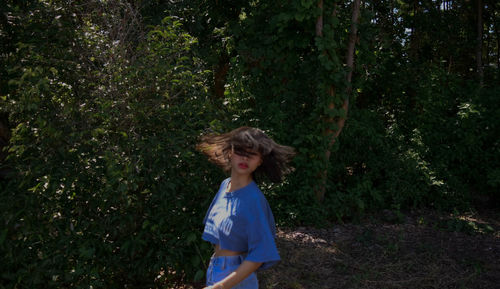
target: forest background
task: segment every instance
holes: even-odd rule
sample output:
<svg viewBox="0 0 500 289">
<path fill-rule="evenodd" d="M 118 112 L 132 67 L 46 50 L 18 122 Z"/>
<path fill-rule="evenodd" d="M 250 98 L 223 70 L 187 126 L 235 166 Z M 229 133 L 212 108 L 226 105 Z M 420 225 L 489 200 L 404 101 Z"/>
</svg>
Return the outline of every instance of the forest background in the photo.
<svg viewBox="0 0 500 289">
<path fill-rule="evenodd" d="M 200 280 L 211 248 L 200 239 L 202 218 L 224 174 L 193 148 L 202 134 L 224 132 L 243 125 L 260 127 L 279 143 L 296 147 L 295 171 L 279 186 L 260 180 L 280 227 L 323 226 L 359 218 L 384 210 L 399 216 L 406 210 L 417 207 L 454 212 L 500 208 L 500 2 L 493 0 L 458 0 L 274 1 L 211 0 L 173 1 L 136 0 L 80 1 L 59 0 L 11 1 L 0 2 L 0 216 L 0 284 L 6 288 L 158 288 L 175 280 Z"/>
</svg>

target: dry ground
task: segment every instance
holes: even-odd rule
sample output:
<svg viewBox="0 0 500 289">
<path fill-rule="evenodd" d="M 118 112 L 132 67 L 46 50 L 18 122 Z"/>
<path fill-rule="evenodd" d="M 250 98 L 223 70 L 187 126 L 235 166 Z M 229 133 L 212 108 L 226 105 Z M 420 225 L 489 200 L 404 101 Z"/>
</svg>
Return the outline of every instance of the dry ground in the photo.
<svg viewBox="0 0 500 289">
<path fill-rule="evenodd" d="M 500 246 L 499 219 L 475 216 L 439 216 L 426 213 L 425 217 L 419 214 L 409 217 L 404 217 L 403 223 L 398 224 L 376 221 L 370 221 L 359 224 L 345 224 L 326 229 L 303 228 L 279 230 L 277 241 L 283 261 L 277 266 L 259 275 L 262 288 L 444 288 L 500 288 Z"/>
<path fill-rule="evenodd" d="M 486 288 L 491 289 L 500 288 L 500 212 L 494 212 L 482 215 L 474 214 L 457 216 L 418 212 L 394 218 L 383 217 L 364 221 L 359 224 L 342 224 L 323 229 L 312 228 L 278 229 L 277 241 L 282 261 L 271 269 L 259 273 L 260 288 L 278 289 L 341 288 Z M 199 284 L 183 288 L 201 288 Z"/>
</svg>

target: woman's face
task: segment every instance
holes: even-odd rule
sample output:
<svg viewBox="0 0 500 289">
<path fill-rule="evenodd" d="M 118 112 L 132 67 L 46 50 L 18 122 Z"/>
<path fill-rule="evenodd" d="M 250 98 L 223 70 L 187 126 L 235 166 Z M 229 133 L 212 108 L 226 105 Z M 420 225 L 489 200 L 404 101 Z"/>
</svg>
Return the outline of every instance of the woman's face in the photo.
<svg viewBox="0 0 500 289">
<path fill-rule="evenodd" d="M 231 154 L 231 164 L 232 172 L 237 174 L 248 175 L 252 174 L 262 163 L 262 158 L 260 153 L 256 151 L 245 149 L 243 148 L 233 147 Z"/>
</svg>

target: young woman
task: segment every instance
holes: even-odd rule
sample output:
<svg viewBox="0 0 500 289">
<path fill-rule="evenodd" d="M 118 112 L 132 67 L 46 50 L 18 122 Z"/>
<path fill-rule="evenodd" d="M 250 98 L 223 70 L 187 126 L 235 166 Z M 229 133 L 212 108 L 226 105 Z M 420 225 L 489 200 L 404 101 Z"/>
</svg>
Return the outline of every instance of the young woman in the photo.
<svg viewBox="0 0 500 289">
<path fill-rule="evenodd" d="M 272 182 L 281 182 L 282 176 L 290 171 L 288 164 L 294 154 L 293 148 L 277 144 L 258 128 L 242 127 L 225 134 L 217 135 L 210 135 L 203 137 L 198 149 L 207 155 L 211 161 L 230 173 L 230 177 L 223 181 L 207 212 L 204 221 L 205 226 L 202 238 L 214 244 L 215 252 L 211 259 L 207 273 L 207 288 L 226 289 L 234 288 L 243 289 L 258 288 L 258 282 L 254 271 L 268 268 L 278 262 L 280 258 L 275 242 L 275 224 L 272 212 L 267 201 L 255 182 L 255 180 L 265 176 Z"/>
</svg>

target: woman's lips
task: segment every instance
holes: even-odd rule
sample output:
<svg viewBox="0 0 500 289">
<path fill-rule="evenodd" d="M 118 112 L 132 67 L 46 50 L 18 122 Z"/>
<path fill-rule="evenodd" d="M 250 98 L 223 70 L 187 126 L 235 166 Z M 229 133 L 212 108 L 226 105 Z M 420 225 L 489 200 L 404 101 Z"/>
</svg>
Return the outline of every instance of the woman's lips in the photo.
<svg viewBox="0 0 500 289">
<path fill-rule="evenodd" d="M 247 169 L 248 167 L 248 165 L 244 163 L 240 163 L 238 166 L 243 169 Z"/>
</svg>

